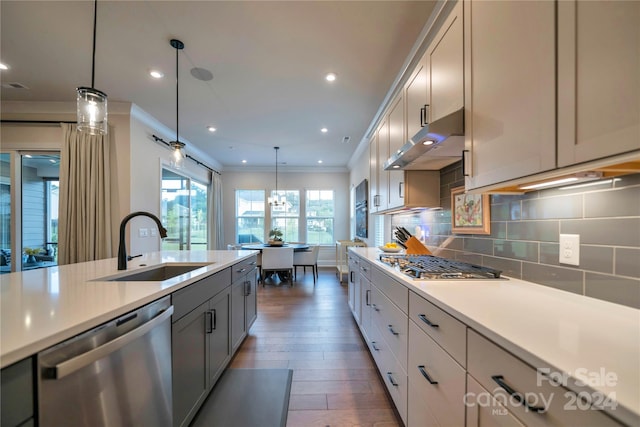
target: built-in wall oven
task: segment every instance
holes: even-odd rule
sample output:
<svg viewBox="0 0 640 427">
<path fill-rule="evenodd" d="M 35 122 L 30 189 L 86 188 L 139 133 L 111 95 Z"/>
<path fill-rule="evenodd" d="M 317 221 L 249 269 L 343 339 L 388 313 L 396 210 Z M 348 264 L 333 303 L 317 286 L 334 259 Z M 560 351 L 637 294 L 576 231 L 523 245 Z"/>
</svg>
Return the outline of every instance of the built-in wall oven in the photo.
<svg viewBox="0 0 640 427">
<path fill-rule="evenodd" d="M 169 297 L 161 299 L 48 349 L 38 354 L 38 417 L 40 426 L 172 426 L 171 341 L 170 319 L 173 311 Z"/>
</svg>

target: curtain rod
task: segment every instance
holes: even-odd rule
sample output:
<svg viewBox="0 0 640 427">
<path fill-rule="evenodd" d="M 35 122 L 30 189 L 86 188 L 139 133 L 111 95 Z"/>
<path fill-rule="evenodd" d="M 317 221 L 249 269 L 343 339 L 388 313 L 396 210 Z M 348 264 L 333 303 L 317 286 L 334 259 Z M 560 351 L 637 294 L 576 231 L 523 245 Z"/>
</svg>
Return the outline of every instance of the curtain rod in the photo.
<svg viewBox="0 0 640 427">
<path fill-rule="evenodd" d="M 3 119 L 1 120 L 0 121 L 2 123 L 14 123 L 37 124 L 58 124 L 62 123 L 71 124 L 76 124 L 77 122 L 78 121 L 47 120 L 11 120 Z"/>
<path fill-rule="evenodd" d="M 197 159 L 193 157 L 188 154 L 185 154 L 185 157 L 190 159 L 200 166 L 201 166 L 210 171 L 211 172 L 221 175 L 222 174 L 218 171 L 203 163 Z M 156 142 L 160 142 L 167 146 L 168 147 L 172 147 L 169 143 L 165 141 L 161 138 L 155 135 L 152 135 L 152 136 Z"/>
</svg>

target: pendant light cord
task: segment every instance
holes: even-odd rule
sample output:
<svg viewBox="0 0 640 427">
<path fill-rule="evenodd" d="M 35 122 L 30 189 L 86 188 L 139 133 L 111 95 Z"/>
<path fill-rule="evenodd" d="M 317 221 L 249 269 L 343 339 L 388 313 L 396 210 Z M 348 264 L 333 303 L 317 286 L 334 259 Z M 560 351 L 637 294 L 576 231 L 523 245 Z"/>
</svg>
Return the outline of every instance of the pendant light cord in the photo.
<svg viewBox="0 0 640 427">
<path fill-rule="evenodd" d="M 92 69 L 91 88 L 94 89 L 95 87 L 94 83 L 95 77 L 95 67 L 96 45 L 96 38 L 97 16 L 97 0 L 94 0 L 94 14 L 93 37 L 93 42 L 92 65 Z"/>
<path fill-rule="evenodd" d="M 176 142 L 179 142 L 179 65 L 178 67 L 179 59 L 179 50 L 180 49 L 176 48 Z"/>
</svg>

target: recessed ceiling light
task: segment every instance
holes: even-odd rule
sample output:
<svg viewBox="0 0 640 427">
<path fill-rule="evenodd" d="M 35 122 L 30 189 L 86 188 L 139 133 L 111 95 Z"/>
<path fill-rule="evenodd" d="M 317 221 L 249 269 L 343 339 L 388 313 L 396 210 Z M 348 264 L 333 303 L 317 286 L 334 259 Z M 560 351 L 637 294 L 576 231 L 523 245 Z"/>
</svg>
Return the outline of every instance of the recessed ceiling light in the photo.
<svg viewBox="0 0 640 427">
<path fill-rule="evenodd" d="M 326 80 L 330 82 L 332 82 L 336 80 L 337 76 L 335 73 L 328 73 L 325 77 Z"/>
<path fill-rule="evenodd" d="M 207 128 L 209 132 L 215 132 L 217 129 L 213 126 L 208 126 Z"/>
<path fill-rule="evenodd" d="M 243 164 L 247 163 L 247 160 L 244 160 L 243 158 L 242 162 Z"/>
<path fill-rule="evenodd" d="M 164 73 L 158 70 L 151 70 L 149 73 L 151 77 L 156 78 L 154 79 L 159 79 L 163 77 L 164 77 Z"/>
<path fill-rule="evenodd" d="M 0 70 L 8 70 L 8 66 L 5 64 L 4 63 L 0 63 Z"/>
<path fill-rule="evenodd" d="M 318 160 L 318 163 L 321 164 L 324 162 L 322 160 Z"/>
<path fill-rule="evenodd" d="M 328 131 L 329 130 L 325 127 L 324 126 L 321 130 L 322 133 L 327 133 Z"/>
</svg>

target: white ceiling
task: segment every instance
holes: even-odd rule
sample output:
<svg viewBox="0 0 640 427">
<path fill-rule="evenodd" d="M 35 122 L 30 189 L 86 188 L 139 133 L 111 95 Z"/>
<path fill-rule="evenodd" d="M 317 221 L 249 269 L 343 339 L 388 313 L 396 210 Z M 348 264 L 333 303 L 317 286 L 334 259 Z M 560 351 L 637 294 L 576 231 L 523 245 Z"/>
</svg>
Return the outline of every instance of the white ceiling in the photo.
<svg viewBox="0 0 640 427">
<path fill-rule="evenodd" d="M 275 162 L 274 146 L 280 146 L 278 159 L 289 167 L 344 168 L 366 132 L 431 13 L 434 1 L 157 1 L 98 0 L 95 87 L 107 93 L 110 101 L 131 101 L 175 131 L 176 126 L 176 51 L 169 44 L 170 38 L 177 38 L 186 44 L 179 58 L 180 113 L 179 118 L 180 139 L 196 146 L 228 169 L 240 167 L 244 158 L 247 168 L 273 166 Z M 0 72 L 3 86 L 0 94 L 3 101 L 58 101 L 75 102 L 75 87 L 91 85 L 91 61 L 94 1 L 20 1 L 1 0 L 1 61 L 11 68 Z M 196 66 L 213 73 L 213 79 L 206 82 L 193 77 L 189 71 Z M 152 67 L 160 69 L 166 74 L 162 80 L 154 80 L 147 74 Z M 339 78 L 333 84 L 323 80 L 327 72 L 336 72 Z M 16 82 L 30 89 L 5 88 L 6 84 Z M 205 128 L 214 125 L 218 130 L 212 134 Z M 347 145 L 341 142 L 346 135 L 352 139 Z M 319 131 L 322 127 L 330 129 L 325 135 Z"/>
</svg>

